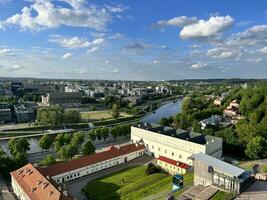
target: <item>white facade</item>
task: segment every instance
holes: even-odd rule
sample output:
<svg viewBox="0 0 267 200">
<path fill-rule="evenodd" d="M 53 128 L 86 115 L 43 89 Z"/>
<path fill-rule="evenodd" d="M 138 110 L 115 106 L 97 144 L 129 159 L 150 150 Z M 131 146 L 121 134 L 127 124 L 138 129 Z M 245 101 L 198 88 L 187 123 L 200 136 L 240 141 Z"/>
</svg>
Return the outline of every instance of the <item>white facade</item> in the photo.
<svg viewBox="0 0 267 200">
<path fill-rule="evenodd" d="M 14 194 L 15 193 L 19 200 L 30 200 L 30 199 L 24 191 L 19 185 L 13 177 L 11 175 L 11 183 Z"/>
<path fill-rule="evenodd" d="M 128 154 L 112 158 L 108 160 L 103 161 L 89 165 L 85 167 L 80 168 L 60 174 L 51 177 L 58 183 L 61 183 L 76 179 L 102 170 L 121 164 L 134 159 L 144 154 L 145 150 L 146 149 L 142 149 Z"/>
<path fill-rule="evenodd" d="M 217 158 L 221 158 L 222 154 L 222 139 L 218 138 L 210 141 L 205 144 L 200 144 L 192 142 L 187 140 L 181 139 L 160 133 L 155 132 L 141 128 L 132 126 L 131 129 L 131 142 L 138 142 L 142 141 L 146 147 L 148 154 L 156 157 L 163 156 L 171 159 L 180 161 L 187 164 L 191 166 L 193 165 L 192 160 L 189 158 L 193 155 L 201 152 L 212 156 Z"/>
</svg>

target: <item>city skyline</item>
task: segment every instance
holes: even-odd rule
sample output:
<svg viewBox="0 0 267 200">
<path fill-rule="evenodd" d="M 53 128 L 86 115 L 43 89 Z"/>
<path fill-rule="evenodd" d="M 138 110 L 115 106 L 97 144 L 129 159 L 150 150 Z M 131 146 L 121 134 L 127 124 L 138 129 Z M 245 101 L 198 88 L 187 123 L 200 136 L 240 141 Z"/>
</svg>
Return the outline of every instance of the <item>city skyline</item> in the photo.
<svg viewBox="0 0 267 200">
<path fill-rule="evenodd" d="M 132 1 L 116 1 L 56 0 L 22 0 L 18 1 L 6 0 L 0 0 L 0 77 L 19 77 L 79 79 L 166 80 L 216 78 L 266 78 L 267 72 L 266 64 L 267 44 L 267 2 L 261 1 L 256 2 L 250 1 L 229 1 L 213 2 L 205 0 L 200 3 L 196 0 L 180 1 L 169 0 L 167 1 L 151 0 L 143 2 Z"/>
</svg>

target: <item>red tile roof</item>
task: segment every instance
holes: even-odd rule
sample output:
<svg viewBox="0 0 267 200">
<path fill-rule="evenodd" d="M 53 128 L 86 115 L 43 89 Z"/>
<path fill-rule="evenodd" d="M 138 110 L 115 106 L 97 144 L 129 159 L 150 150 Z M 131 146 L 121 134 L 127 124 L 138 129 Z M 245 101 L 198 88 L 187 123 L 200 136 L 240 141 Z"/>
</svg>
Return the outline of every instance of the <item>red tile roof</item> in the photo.
<svg viewBox="0 0 267 200">
<path fill-rule="evenodd" d="M 69 196 L 66 196 L 60 191 L 44 176 L 30 163 L 15 171 L 11 172 L 12 177 L 17 183 L 27 196 L 32 200 L 73 200 L 73 198 Z"/>
<path fill-rule="evenodd" d="M 190 168 L 190 166 L 184 163 L 177 161 L 174 160 L 163 156 L 159 156 L 158 160 L 162 161 L 167 163 L 181 168 L 186 169 Z"/>
<path fill-rule="evenodd" d="M 130 144 L 125 146 L 117 147 L 111 146 L 105 151 L 86 156 L 82 157 L 78 159 L 65 162 L 56 164 L 45 168 L 40 168 L 41 171 L 45 174 L 52 176 L 54 176 L 67 172 L 81 168 L 100 162 L 111 159 L 115 157 L 116 157 L 128 154 L 136 151 L 145 149 L 145 146 L 141 144 Z"/>
</svg>

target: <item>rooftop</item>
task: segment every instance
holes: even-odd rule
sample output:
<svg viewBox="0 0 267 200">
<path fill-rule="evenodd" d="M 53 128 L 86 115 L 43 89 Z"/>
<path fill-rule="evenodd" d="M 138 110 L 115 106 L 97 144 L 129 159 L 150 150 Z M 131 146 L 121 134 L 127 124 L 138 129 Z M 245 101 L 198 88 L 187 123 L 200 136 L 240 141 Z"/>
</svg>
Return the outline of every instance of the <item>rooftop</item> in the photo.
<svg viewBox="0 0 267 200">
<path fill-rule="evenodd" d="M 217 140 L 221 140 L 222 139 L 217 137 L 206 135 L 204 135 L 199 133 L 191 132 L 181 129 L 175 129 L 171 127 L 159 125 L 160 124 L 148 123 L 141 123 L 136 126 L 135 127 L 144 129 L 150 131 L 165 135 L 180 139 L 189 141 L 195 143 L 203 145 L 210 143 L 211 143 Z"/>
<path fill-rule="evenodd" d="M 219 173 L 227 175 L 231 177 L 241 177 L 244 172 L 246 172 L 246 171 L 240 168 L 225 162 L 208 155 L 203 153 L 199 153 L 197 154 L 192 156 L 194 160 L 197 160 L 205 163 L 206 165 L 211 166 L 213 167 L 214 171 L 219 172 Z"/>
<path fill-rule="evenodd" d="M 63 173 L 68 172 L 84 167 L 94 164 L 120 156 L 124 155 L 140 150 L 145 149 L 145 146 L 140 144 L 130 144 L 124 146 L 118 147 L 112 146 L 110 147 L 105 151 L 82 157 L 75 160 L 64 162 L 49 166 L 45 168 L 40 168 L 40 169 L 43 173 L 51 176 L 55 176 Z"/>
<path fill-rule="evenodd" d="M 168 163 L 172 165 L 177 166 L 181 168 L 186 169 L 190 168 L 190 166 L 184 163 L 171 159 L 163 156 L 159 156 L 158 160 Z"/>
<path fill-rule="evenodd" d="M 20 187 L 27 195 L 31 200 L 45 200 L 43 199 L 50 200 L 72 200 L 73 198 L 67 195 L 63 195 L 63 191 L 59 191 L 59 190 L 55 185 L 50 182 L 53 181 L 47 178 L 41 173 L 30 163 L 15 171 L 11 172 L 11 175 L 16 181 Z"/>
</svg>

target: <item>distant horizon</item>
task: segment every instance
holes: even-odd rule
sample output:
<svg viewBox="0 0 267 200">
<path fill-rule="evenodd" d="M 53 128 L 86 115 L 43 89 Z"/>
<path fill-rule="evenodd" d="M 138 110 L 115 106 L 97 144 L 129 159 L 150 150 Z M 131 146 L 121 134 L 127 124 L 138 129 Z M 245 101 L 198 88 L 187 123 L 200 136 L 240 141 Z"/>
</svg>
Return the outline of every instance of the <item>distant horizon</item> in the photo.
<svg viewBox="0 0 267 200">
<path fill-rule="evenodd" d="M 205 81 L 222 80 L 244 80 L 244 81 L 248 80 L 252 81 L 255 80 L 257 81 L 264 80 L 262 81 L 267 80 L 267 78 L 204 78 L 186 79 L 178 79 L 160 80 L 137 80 L 119 79 L 82 79 L 76 78 L 78 79 L 64 78 L 51 78 L 27 77 L 6 77 L 0 76 L 0 81 L 3 79 L 23 79 L 27 80 L 28 79 L 53 80 L 69 80 L 76 81 L 74 80 L 91 81 L 122 81 L 145 82 L 160 82 L 165 81 L 163 82 L 178 81 Z"/>
<path fill-rule="evenodd" d="M 121 79 L 134 80 L 170 80 L 193 79 L 227 79 L 233 77 L 263 79 L 267 77 L 267 1 L 261 1 L 257 2 L 248 0 L 223 1 L 197 0 L 165 0 L 150 0 L 142 1 L 130 0 L 126 1 L 120 0 L 30 0 L 0 0 L 0 76 L 25 77 L 46 77 L 64 79 L 86 79 L 117 80 Z"/>
</svg>

